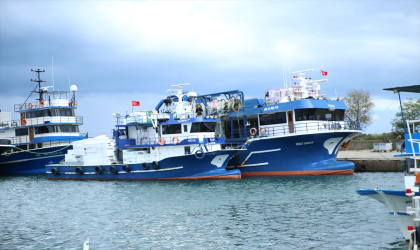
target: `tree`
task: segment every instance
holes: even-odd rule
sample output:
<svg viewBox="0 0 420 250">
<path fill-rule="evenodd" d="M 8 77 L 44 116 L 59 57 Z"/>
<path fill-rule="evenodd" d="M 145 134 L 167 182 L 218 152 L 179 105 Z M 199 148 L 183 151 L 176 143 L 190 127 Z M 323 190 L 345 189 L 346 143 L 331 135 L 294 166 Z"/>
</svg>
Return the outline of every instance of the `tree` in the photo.
<svg viewBox="0 0 420 250">
<path fill-rule="evenodd" d="M 420 118 L 420 99 L 407 98 L 407 100 L 402 102 L 402 107 L 405 121 L 408 120 L 419 120 Z M 395 114 L 397 118 L 394 119 L 390 122 L 393 128 L 391 129 L 395 132 L 404 132 L 404 128 L 403 123 L 401 112 L 399 112 Z"/>
<path fill-rule="evenodd" d="M 362 89 L 358 90 L 354 89 L 348 91 L 346 96 L 343 99 L 349 109 L 345 113 L 348 120 L 360 122 L 361 129 L 363 130 L 369 126 L 372 122 L 372 110 L 375 105 L 370 95 L 370 92 Z"/>
</svg>

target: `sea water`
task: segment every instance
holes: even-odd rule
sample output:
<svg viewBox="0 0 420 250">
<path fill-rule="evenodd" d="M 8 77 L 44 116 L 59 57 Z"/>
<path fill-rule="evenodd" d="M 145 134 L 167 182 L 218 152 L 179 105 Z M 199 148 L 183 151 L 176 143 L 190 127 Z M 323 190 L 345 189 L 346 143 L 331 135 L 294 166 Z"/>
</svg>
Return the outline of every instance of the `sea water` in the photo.
<svg viewBox="0 0 420 250">
<path fill-rule="evenodd" d="M 403 173 L 358 173 L 350 176 L 323 176 L 260 178 L 244 178 L 240 180 L 196 181 L 75 181 L 47 180 L 45 176 L 27 177 L 0 177 L 0 249 L 82 249 L 84 243 L 89 236 L 90 250 L 99 249 L 368 249 L 404 249 L 408 247 L 394 217 L 378 201 L 356 194 L 355 189 L 363 188 L 403 189 Z"/>
</svg>

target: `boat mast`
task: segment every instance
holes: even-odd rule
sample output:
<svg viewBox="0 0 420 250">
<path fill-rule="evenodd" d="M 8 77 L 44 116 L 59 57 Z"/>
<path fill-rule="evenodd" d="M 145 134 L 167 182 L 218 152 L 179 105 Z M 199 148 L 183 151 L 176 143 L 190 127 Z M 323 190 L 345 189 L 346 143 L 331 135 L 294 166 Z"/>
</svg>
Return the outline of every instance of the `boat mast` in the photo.
<svg viewBox="0 0 420 250">
<path fill-rule="evenodd" d="M 41 88 L 41 82 L 46 82 L 45 80 L 41 80 L 40 75 L 41 72 L 45 72 L 45 70 L 42 70 L 38 69 L 34 71 L 32 68 L 31 71 L 33 71 L 37 74 L 37 78 L 39 79 L 32 79 L 30 80 L 38 83 L 38 85 L 37 86 L 39 90 L 38 91 L 39 95 L 39 99 L 36 100 L 43 101 L 43 95 L 44 91 Z M 35 88 L 36 90 L 36 87 Z"/>
</svg>

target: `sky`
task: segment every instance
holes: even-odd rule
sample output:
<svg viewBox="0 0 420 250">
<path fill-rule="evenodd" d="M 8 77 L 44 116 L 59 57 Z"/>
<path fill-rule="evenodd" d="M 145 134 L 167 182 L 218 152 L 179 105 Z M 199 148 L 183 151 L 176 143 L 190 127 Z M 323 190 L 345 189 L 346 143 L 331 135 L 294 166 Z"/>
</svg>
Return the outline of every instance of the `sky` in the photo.
<svg viewBox="0 0 420 250">
<path fill-rule="evenodd" d="M 31 80 L 36 76 L 29 70 L 38 69 L 46 70 L 42 77 L 48 86 L 54 82 L 54 90 L 69 91 L 69 84 L 77 86 L 76 98 L 78 106 L 76 114 L 83 117 L 84 124 L 79 129 L 84 133 L 89 132 L 89 136 L 110 135 L 115 123 L 114 112 L 127 113 L 132 111 L 131 100 L 141 101 L 140 107 L 134 107 L 134 111 L 154 109 L 158 102 L 169 94 L 165 91 L 173 84 L 190 83 L 185 89 L 195 91 L 201 94 L 241 89 L 247 98 L 263 97 L 266 89 L 283 88 L 284 82 L 283 75 L 298 70 L 315 69 L 306 76 L 315 79 L 321 78 L 319 70 L 328 71 L 327 82 L 320 85 L 327 96 L 334 99 L 336 95 L 343 97 L 349 90 L 358 89 L 368 90 L 375 104 L 373 111 L 373 123 L 363 132 L 368 134 L 392 132 L 390 123 L 399 109 L 398 95 L 382 90 L 385 88 L 420 84 L 420 0 L 382 1 L 318 1 L 312 0 L 278 1 L 74 1 L 0 0 L 0 110 L 13 113 L 11 118 L 18 120 L 18 114 L 13 112 L 14 105 L 23 103 L 35 86 Z M 403 101 L 408 97 L 419 98 L 418 94 L 401 93 Z"/>
</svg>

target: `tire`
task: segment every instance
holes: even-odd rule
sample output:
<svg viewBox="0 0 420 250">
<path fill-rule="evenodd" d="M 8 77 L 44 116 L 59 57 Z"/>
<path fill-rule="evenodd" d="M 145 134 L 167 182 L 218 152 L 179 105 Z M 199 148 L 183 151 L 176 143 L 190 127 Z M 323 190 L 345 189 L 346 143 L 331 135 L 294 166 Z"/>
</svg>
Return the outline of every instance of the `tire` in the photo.
<svg viewBox="0 0 420 250">
<path fill-rule="evenodd" d="M 149 168 L 149 164 L 148 163 L 144 163 L 143 162 L 142 167 L 144 170 L 148 170 Z"/>
<path fill-rule="evenodd" d="M 80 167 L 76 167 L 75 172 L 77 175 L 83 175 L 83 169 Z"/>
<path fill-rule="evenodd" d="M 111 166 L 109 170 L 109 173 L 114 175 L 119 173 L 118 172 L 118 171 L 116 167 L 115 166 Z"/>
<path fill-rule="evenodd" d="M 104 169 L 100 166 L 96 166 L 95 168 L 95 172 L 98 174 L 102 174 L 103 170 Z"/>
<path fill-rule="evenodd" d="M 54 176 L 58 176 L 59 174 L 59 172 L 57 168 L 53 168 L 52 167 L 51 172 Z"/>
<path fill-rule="evenodd" d="M 155 160 L 152 164 L 153 169 L 158 170 L 159 168 L 159 163 L 156 161 Z"/>
<path fill-rule="evenodd" d="M 131 171 L 130 166 L 128 165 L 124 165 L 123 168 L 124 171 L 129 172 Z"/>
</svg>

